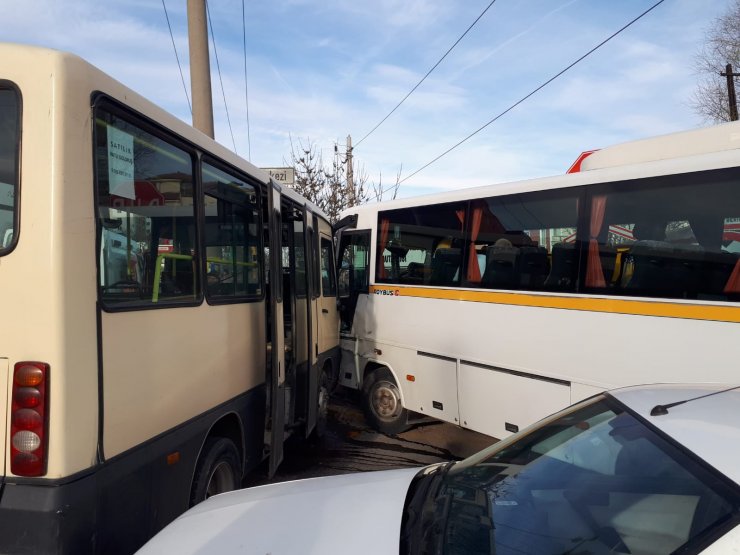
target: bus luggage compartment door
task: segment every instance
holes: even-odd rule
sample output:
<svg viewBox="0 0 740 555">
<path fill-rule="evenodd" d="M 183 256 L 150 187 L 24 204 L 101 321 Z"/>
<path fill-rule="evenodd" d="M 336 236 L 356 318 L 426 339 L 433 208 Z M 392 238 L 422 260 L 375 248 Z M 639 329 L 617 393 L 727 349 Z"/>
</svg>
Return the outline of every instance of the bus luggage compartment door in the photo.
<svg viewBox="0 0 740 555">
<path fill-rule="evenodd" d="M 0 392 L 0 446 L 2 446 L 2 451 L 0 455 L 0 481 L 0 486 L 4 483 L 6 459 L 5 461 L 6 445 L 6 433 L 7 427 L 6 416 L 8 412 L 7 408 L 9 392 L 11 385 L 9 381 L 8 368 L 8 359 L 4 358 L 0 358 L 0 384 L 4 384 Z"/>
<path fill-rule="evenodd" d="M 570 383 L 565 381 L 461 360 L 459 388 L 461 426 L 501 439 L 543 418 L 568 406 L 571 401 Z"/>
</svg>

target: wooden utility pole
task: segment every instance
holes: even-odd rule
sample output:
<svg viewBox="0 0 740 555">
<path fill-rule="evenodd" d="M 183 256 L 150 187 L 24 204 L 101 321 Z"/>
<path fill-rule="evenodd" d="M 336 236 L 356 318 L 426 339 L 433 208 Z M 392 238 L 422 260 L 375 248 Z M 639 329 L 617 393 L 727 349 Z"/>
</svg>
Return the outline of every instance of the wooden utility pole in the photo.
<svg viewBox="0 0 740 555">
<path fill-rule="evenodd" d="M 728 97 L 730 114 L 730 121 L 738 121 L 738 110 L 734 82 L 734 78 L 740 76 L 740 73 L 733 73 L 732 65 L 727 63 L 725 72 L 720 73 L 721 76 L 727 76 Z"/>
<path fill-rule="evenodd" d="M 191 90 L 193 102 L 193 126 L 210 137 L 214 138 L 214 129 L 208 41 L 206 6 L 204 0 L 187 0 L 188 26 L 190 60 Z"/>
<path fill-rule="evenodd" d="M 346 156 L 347 170 L 347 180 L 348 194 L 350 201 L 350 206 L 356 206 L 355 190 L 353 180 L 352 140 L 350 134 L 347 137 L 347 152 Z"/>
</svg>

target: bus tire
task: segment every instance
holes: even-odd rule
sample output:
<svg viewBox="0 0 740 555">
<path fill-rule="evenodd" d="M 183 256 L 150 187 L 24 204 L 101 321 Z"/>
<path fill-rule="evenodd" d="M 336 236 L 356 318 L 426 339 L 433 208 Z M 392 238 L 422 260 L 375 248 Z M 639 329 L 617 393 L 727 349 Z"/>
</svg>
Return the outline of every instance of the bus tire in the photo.
<svg viewBox="0 0 740 555">
<path fill-rule="evenodd" d="M 321 440 L 326 434 L 329 415 L 328 409 L 330 393 L 330 379 L 325 367 L 319 374 L 318 405 L 317 410 L 316 423 L 311 435 L 311 440 Z"/>
<path fill-rule="evenodd" d="M 240 460 L 236 446 L 232 440 L 222 437 L 210 437 L 205 444 L 198 462 L 191 490 L 190 507 L 195 505 L 214 495 L 239 489 L 240 485 L 241 469 Z"/>
<path fill-rule="evenodd" d="M 363 384 L 363 403 L 366 414 L 373 428 L 385 434 L 394 435 L 409 429 L 408 418 L 408 411 L 402 405 L 400 391 L 390 371 L 384 368 L 379 368 L 370 372 L 366 377 Z"/>
</svg>

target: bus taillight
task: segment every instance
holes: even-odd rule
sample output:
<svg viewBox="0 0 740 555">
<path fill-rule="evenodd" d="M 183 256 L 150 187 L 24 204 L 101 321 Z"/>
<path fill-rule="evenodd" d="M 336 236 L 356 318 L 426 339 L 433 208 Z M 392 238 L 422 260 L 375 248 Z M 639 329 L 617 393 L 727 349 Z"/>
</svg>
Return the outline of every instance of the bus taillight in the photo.
<svg viewBox="0 0 740 555">
<path fill-rule="evenodd" d="M 13 474 L 20 476 L 43 476 L 46 472 L 48 436 L 48 383 L 49 365 L 41 362 L 20 362 L 14 365 L 14 376 L 12 394 L 10 448 L 11 461 L 10 469 Z"/>
</svg>

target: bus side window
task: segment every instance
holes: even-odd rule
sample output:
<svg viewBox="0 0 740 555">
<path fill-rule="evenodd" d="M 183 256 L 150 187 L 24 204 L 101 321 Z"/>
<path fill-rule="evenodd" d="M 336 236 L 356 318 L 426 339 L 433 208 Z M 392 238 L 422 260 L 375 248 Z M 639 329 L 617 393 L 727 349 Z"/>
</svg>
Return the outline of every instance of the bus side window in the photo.
<svg viewBox="0 0 740 555">
<path fill-rule="evenodd" d="M 415 285 L 458 286 L 461 282 L 464 273 L 462 265 L 465 254 L 465 225 L 466 203 L 459 202 L 379 212 L 378 229 L 376 280 L 381 283 L 393 283 Z"/>
<path fill-rule="evenodd" d="M 203 200 L 205 217 L 206 292 L 209 299 L 222 301 L 253 298 L 261 295 L 261 259 L 259 255 L 259 213 L 256 188 L 245 180 L 231 173 L 204 162 L 202 166 L 203 182 Z"/>
<path fill-rule="evenodd" d="M 177 302 L 193 303 L 199 300 L 192 166 L 191 154 L 140 128 L 126 119 L 100 106 L 95 113 L 97 154 L 96 175 L 99 245 L 99 283 L 104 307 L 130 307 Z"/>
</svg>

